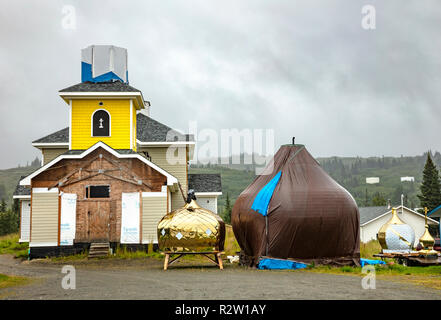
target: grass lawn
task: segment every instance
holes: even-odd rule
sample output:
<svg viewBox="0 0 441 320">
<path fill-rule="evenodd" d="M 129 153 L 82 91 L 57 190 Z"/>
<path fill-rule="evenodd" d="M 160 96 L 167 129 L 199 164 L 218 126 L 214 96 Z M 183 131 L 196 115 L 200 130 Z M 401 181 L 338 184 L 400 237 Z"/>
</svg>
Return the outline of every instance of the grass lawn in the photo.
<svg viewBox="0 0 441 320">
<path fill-rule="evenodd" d="M 28 256 L 28 243 L 19 243 L 19 236 L 18 233 L 2 236 L 0 236 L 0 254 L 11 254 L 13 255 L 17 258 L 27 258 Z"/>
<path fill-rule="evenodd" d="M 8 287 L 12 287 L 25 284 L 29 282 L 30 281 L 29 279 L 25 277 L 15 276 L 10 276 L 2 274 L 0 274 L 0 289 L 6 288 Z"/>
</svg>

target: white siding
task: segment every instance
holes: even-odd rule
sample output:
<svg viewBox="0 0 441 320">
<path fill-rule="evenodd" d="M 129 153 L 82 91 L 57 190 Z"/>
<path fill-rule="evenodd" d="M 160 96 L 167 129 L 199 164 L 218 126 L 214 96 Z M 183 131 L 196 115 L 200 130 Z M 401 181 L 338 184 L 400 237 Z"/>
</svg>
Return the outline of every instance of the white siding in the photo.
<svg viewBox="0 0 441 320">
<path fill-rule="evenodd" d="M 167 147 L 140 147 L 138 152 L 148 152 L 152 162 L 160 167 L 172 175 L 177 178 L 181 185 L 185 196 L 187 192 L 188 177 L 187 175 L 188 169 L 187 167 L 186 146 L 180 146 L 178 147 L 171 147 L 170 150 L 175 151 L 174 155 L 167 159 L 167 151 L 170 149 Z M 182 207 L 185 203 L 185 202 L 179 189 L 176 192 L 171 192 L 171 211 Z"/>
<path fill-rule="evenodd" d="M 215 213 L 217 213 L 217 196 L 197 196 L 197 203 L 202 207 L 211 211 Z"/>
<path fill-rule="evenodd" d="M 45 149 L 41 149 L 42 153 L 43 165 L 47 164 L 48 163 L 60 155 L 68 151 L 68 148 L 43 148 Z"/>
<path fill-rule="evenodd" d="M 21 209 L 20 230 L 20 237 L 19 242 L 29 242 L 30 228 L 30 208 L 31 204 L 30 200 L 22 200 L 21 203 Z"/>
<path fill-rule="evenodd" d="M 48 246 L 57 245 L 58 241 L 58 189 L 54 188 L 50 192 L 41 190 L 36 192 L 34 189 L 32 195 L 31 227 L 31 237 L 30 246 Z"/>
<path fill-rule="evenodd" d="M 414 229 L 415 233 L 415 240 L 414 247 L 418 244 L 419 239 L 423 234 L 425 230 L 425 221 L 424 217 L 420 216 L 405 209 L 403 213 L 401 213 L 401 209 L 398 209 L 397 212 L 400 219 L 404 222 L 408 224 Z M 361 242 L 365 243 L 369 241 L 377 238 L 377 234 L 379 230 L 391 217 L 391 213 L 389 213 L 361 227 L 361 233 L 360 231 L 361 238 Z M 433 224 L 435 223 L 429 220 L 429 224 Z"/>
<path fill-rule="evenodd" d="M 151 193 L 150 196 L 148 192 L 143 194 L 142 201 L 142 243 L 158 243 L 157 234 L 157 226 L 159 222 L 167 213 L 167 192 L 159 193 Z"/>
</svg>

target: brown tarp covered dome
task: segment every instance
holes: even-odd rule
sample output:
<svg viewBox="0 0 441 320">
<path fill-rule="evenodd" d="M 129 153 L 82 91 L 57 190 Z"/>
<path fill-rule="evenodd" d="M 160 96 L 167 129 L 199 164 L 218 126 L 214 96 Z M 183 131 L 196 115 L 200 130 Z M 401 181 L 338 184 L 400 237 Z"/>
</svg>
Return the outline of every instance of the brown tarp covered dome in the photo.
<svg viewBox="0 0 441 320">
<path fill-rule="evenodd" d="M 240 195 L 234 205 L 231 218 L 234 234 L 242 250 L 241 255 L 241 262 L 252 266 L 257 264 L 259 258 L 264 256 L 273 258 L 292 259 L 308 263 L 312 262 L 320 264 L 357 264 L 360 256 L 359 249 L 359 212 L 355 201 L 348 191 L 341 186 L 328 175 L 306 149 L 303 145 L 284 145 L 275 153 L 273 167 L 270 163 L 265 169 L 263 175 L 259 175 Z M 280 179 L 277 183 L 269 203 L 266 217 L 251 208 L 257 195 L 281 171 Z"/>
</svg>

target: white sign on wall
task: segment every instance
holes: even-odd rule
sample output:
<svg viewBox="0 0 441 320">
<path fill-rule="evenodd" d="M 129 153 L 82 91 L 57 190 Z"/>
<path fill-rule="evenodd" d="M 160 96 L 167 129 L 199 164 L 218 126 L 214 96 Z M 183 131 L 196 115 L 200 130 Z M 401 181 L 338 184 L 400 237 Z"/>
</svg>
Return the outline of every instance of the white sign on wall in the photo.
<svg viewBox="0 0 441 320">
<path fill-rule="evenodd" d="M 139 233 L 140 234 L 140 193 L 122 193 L 122 206 L 121 229 L 121 243 L 140 243 Z"/>
<path fill-rule="evenodd" d="M 77 195 L 75 194 L 62 193 L 61 198 L 61 206 L 60 239 L 60 245 L 73 245 L 73 240 L 75 239 L 76 227 L 76 207 Z"/>
</svg>

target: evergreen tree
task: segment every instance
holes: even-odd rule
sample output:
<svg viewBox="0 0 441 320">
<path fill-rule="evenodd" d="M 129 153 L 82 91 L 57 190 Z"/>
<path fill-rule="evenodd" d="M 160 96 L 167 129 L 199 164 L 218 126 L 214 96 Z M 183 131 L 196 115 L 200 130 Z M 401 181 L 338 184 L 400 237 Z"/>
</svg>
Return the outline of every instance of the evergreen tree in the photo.
<svg viewBox="0 0 441 320">
<path fill-rule="evenodd" d="M 420 202 L 421 207 L 427 207 L 429 211 L 435 208 L 441 204 L 441 192 L 439 175 L 438 170 L 434 164 L 431 158 L 430 153 L 428 153 L 426 163 L 424 167 L 423 174 L 423 180 L 420 188 L 422 193 L 418 195 Z"/>
<path fill-rule="evenodd" d="M 224 222 L 230 224 L 231 222 L 231 218 L 232 208 L 229 196 L 229 193 L 227 193 L 225 204 L 223 212 L 223 216 Z"/>
<path fill-rule="evenodd" d="M 386 200 L 382 194 L 378 192 L 376 192 L 373 196 L 372 201 L 372 205 L 375 206 L 385 206 L 386 204 Z"/>
<path fill-rule="evenodd" d="M 365 207 L 369 206 L 369 200 L 368 191 L 366 187 L 365 192 L 365 204 L 364 202 Z"/>
<path fill-rule="evenodd" d="M 4 197 L 1 201 L 0 206 L 0 212 L 4 212 L 3 213 L 7 211 L 7 205 L 5 199 L 4 201 Z"/>
</svg>

